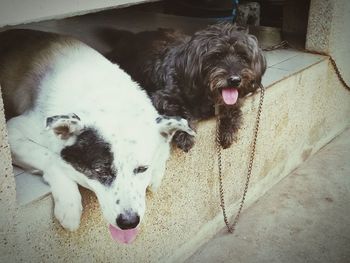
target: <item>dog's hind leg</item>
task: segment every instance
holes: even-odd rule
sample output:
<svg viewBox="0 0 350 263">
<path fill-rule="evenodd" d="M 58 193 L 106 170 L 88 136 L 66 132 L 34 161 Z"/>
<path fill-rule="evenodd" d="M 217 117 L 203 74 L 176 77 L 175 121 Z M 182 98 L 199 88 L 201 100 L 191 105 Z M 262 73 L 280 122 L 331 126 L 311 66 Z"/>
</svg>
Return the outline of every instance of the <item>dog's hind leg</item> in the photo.
<svg viewBox="0 0 350 263">
<path fill-rule="evenodd" d="M 77 183 L 70 178 L 65 173 L 65 171 L 69 170 L 69 167 L 63 163 L 58 155 L 36 141 L 39 133 L 35 131 L 37 124 L 27 117 L 21 116 L 10 119 L 7 123 L 9 142 L 14 163 L 26 169 L 30 168 L 42 171 L 44 179 L 50 186 L 54 202 L 54 212 L 55 216 L 59 221 L 63 227 L 71 231 L 75 230 L 79 227 L 82 209 L 81 198 Z"/>
<path fill-rule="evenodd" d="M 240 108 L 238 107 L 221 107 L 220 110 L 220 114 L 219 119 L 220 117 L 219 132 L 219 138 L 221 146 L 225 149 L 231 146 L 231 145 L 236 139 L 236 134 L 239 129 L 241 125 L 242 119 L 242 113 Z"/>
</svg>

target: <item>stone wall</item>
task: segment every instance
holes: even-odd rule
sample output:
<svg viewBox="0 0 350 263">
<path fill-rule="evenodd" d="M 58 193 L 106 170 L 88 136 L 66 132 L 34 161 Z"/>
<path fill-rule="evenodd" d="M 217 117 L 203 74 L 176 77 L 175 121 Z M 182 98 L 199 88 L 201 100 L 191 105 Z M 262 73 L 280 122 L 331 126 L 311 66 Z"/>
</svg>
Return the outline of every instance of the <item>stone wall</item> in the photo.
<svg viewBox="0 0 350 263">
<path fill-rule="evenodd" d="M 346 0 L 311 0 L 306 48 L 310 50 L 325 52 L 333 57 L 336 61 L 343 76 L 348 83 L 350 83 L 350 44 L 349 46 L 350 38 L 350 1 Z"/>
<path fill-rule="evenodd" d="M 0 255 L 5 259 L 9 259 L 1 262 L 11 262 L 10 258 L 13 259 L 13 253 L 12 255 L 9 253 L 12 249 L 16 242 L 15 239 L 15 226 L 16 204 L 15 184 L 11 162 L 11 158 L 10 151 L 7 138 L 7 134 L 4 115 L 4 111 L 2 97 L 0 88 Z"/>
</svg>

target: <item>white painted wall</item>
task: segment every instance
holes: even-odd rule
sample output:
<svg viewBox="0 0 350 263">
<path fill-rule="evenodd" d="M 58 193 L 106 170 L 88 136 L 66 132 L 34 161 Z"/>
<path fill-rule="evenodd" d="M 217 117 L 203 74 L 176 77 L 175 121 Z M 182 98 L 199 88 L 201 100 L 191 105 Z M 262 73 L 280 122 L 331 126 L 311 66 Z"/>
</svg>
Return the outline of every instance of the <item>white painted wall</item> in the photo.
<svg viewBox="0 0 350 263">
<path fill-rule="evenodd" d="M 8 25 L 13 25 L 50 19 L 66 17 L 111 8 L 121 6 L 130 5 L 138 3 L 156 1 L 154 0 L 0 0 L 0 27 Z"/>
</svg>

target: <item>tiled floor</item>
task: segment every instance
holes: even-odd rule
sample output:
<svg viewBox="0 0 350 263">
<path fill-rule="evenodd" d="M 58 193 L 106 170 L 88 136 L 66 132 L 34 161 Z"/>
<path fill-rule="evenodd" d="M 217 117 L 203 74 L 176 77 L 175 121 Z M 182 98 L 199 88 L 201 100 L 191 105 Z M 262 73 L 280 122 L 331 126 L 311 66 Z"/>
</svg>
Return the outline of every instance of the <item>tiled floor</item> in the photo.
<svg viewBox="0 0 350 263">
<path fill-rule="evenodd" d="M 24 205 L 37 200 L 45 196 L 50 193 L 50 189 L 49 185 L 44 182 L 42 176 L 29 174 L 31 173 L 24 172 L 20 169 L 16 167 L 18 174 L 15 173 L 16 177 L 16 195 L 17 201 L 19 205 Z"/>
<path fill-rule="evenodd" d="M 317 63 L 327 58 L 326 57 L 318 55 L 311 54 L 293 50 L 287 50 L 278 50 L 265 52 L 268 67 L 262 81 L 265 87 L 267 87 L 287 77 L 292 75 Z"/>
<path fill-rule="evenodd" d="M 99 13 L 59 20 L 53 20 L 19 26 L 22 28 L 29 28 L 60 33 L 70 34 L 78 38 L 87 43 L 102 53 L 109 51 L 111 47 L 100 39 L 97 33 L 100 29 L 107 28 L 116 28 L 127 29 L 135 31 L 149 30 L 161 27 L 170 27 L 180 29 L 189 33 L 204 27 L 208 24 L 215 22 L 215 19 L 208 19 L 181 17 L 156 13 L 146 12 L 141 10 L 132 8 L 133 9 L 124 9 L 107 11 Z M 263 78 L 263 84 L 267 87 L 326 58 L 293 50 L 275 50 L 266 53 L 268 69 Z M 41 177 L 25 173 L 17 168 L 15 169 L 17 188 L 17 199 L 20 204 L 26 204 L 35 200 L 49 193 L 49 187 L 42 181 Z"/>
</svg>

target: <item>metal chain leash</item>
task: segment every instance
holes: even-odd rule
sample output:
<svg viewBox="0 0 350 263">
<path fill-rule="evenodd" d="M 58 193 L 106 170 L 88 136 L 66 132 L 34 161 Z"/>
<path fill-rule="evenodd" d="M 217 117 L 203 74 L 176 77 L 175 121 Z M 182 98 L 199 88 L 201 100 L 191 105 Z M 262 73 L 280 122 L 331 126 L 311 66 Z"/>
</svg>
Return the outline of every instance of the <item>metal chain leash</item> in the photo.
<svg viewBox="0 0 350 263">
<path fill-rule="evenodd" d="M 237 213 L 231 226 L 230 224 L 229 224 L 226 211 L 224 193 L 223 183 L 222 166 L 222 160 L 220 140 L 219 132 L 220 120 L 217 116 L 216 123 L 216 145 L 218 161 L 219 184 L 220 200 L 220 206 L 221 206 L 225 224 L 227 228 L 229 233 L 234 233 L 237 224 L 243 207 L 248 189 L 255 157 L 258 133 L 259 131 L 262 108 L 264 98 L 265 90 L 264 86 L 261 83 L 260 88 L 261 92 L 260 96 L 260 100 L 257 114 L 256 123 L 253 135 L 253 140 L 251 148 L 250 160 L 249 161 L 247 175 L 242 197 Z M 294 49 L 309 53 L 321 55 L 328 56 L 337 76 L 343 87 L 350 91 L 350 87 L 343 78 L 341 73 L 334 59 L 328 54 L 322 52 L 318 52 L 301 49 L 294 48 Z M 292 47 L 287 41 L 283 41 L 276 45 L 262 49 L 265 51 L 270 51 L 283 48 Z"/>
<path fill-rule="evenodd" d="M 349 91 L 350 91 L 350 86 L 346 82 L 342 76 L 338 67 L 334 59 L 329 55 L 327 55 L 329 58 L 337 76 L 339 80 L 345 88 Z M 322 54 L 325 55 L 327 54 Z"/>
<path fill-rule="evenodd" d="M 264 86 L 261 83 L 260 88 L 260 100 L 257 115 L 255 127 L 253 135 L 253 139 L 251 147 L 251 151 L 246 180 L 241 201 L 239 207 L 239 208 L 232 225 L 229 224 L 226 211 L 223 184 L 222 165 L 222 161 L 220 139 L 220 135 L 219 130 L 220 120 L 217 116 L 216 123 L 216 145 L 218 160 L 219 185 L 220 197 L 220 206 L 221 206 L 224 219 L 228 232 L 233 233 L 238 222 L 245 200 L 251 176 L 255 155 L 258 135 L 260 124 L 261 115 L 263 102 L 264 98 L 265 90 Z"/>
</svg>

